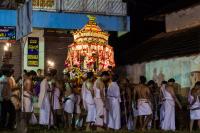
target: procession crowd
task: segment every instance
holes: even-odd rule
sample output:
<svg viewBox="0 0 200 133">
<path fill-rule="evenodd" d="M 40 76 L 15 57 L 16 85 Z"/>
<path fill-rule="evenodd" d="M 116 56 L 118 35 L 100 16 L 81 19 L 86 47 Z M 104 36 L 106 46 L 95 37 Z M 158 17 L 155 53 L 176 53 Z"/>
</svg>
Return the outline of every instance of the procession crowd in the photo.
<svg viewBox="0 0 200 133">
<path fill-rule="evenodd" d="M 131 84 L 127 78 L 118 76 L 115 72 L 110 69 L 108 71 L 104 71 L 97 75 L 92 72 L 88 72 L 80 78 L 73 78 L 77 74 L 73 71 L 64 72 L 62 78 L 58 78 L 55 69 L 50 70 L 47 74 L 43 75 L 42 76 L 40 68 L 37 72 L 24 70 L 24 76 L 16 80 L 13 78 L 14 71 L 11 69 L 2 68 L 0 78 L 0 116 L 1 128 L 15 129 L 18 125 L 19 113 L 22 112 L 27 125 L 37 124 L 49 128 L 65 128 L 69 130 L 83 130 L 90 131 L 97 130 L 97 131 L 126 129 L 131 131 L 136 130 L 141 130 L 160 129 L 166 131 L 176 131 L 176 121 L 175 117 L 176 107 L 182 108 L 182 106 L 176 95 L 176 86 L 174 78 L 167 81 L 164 81 L 159 85 L 152 80 L 146 83 L 146 78 L 141 75 L 139 84 Z M 200 82 L 197 82 L 194 87 L 192 87 L 188 95 L 188 105 L 190 122 L 189 127 L 191 132 L 192 130 L 194 121 L 197 120 L 200 128 L 200 103 L 199 99 L 200 89 Z M 34 111 L 36 107 L 39 108 L 38 112 Z"/>
</svg>

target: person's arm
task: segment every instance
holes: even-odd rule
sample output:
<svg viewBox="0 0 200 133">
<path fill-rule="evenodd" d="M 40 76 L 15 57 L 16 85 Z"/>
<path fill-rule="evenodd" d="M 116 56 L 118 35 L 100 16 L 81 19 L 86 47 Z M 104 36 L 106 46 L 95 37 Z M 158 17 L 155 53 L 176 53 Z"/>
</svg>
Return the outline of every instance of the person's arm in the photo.
<svg viewBox="0 0 200 133">
<path fill-rule="evenodd" d="M 196 95 L 192 96 L 195 98 L 193 100 L 191 104 L 190 102 L 190 107 L 196 102 L 197 98 L 197 96 Z"/>
<path fill-rule="evenodd" d="M 174 89 L 170 86 L 168 86 L 168 89 L 173 98 L 178 105 L 181 110 L 182 108 L 182 106 L 180 102 L 177 98 L 175 94 Z"/>
<path fill-rule="evenodd" d="M 13 82 L 11 78 L 8 79 L 8 85 L 10 86 L 8 86 L 11 91 L 12 91 L 12 90 L 14 87 Z"/>
<path fill-rule="evenodd" d="M 26 85 L 26 90 L 30 93 L 32 93 L 32 87 L 31 80 L 28 80 L 25 85 Z"/>
<path fill-rule="evenodd" d="M 133 103 L 135 108 L 137 109 L 136 94 L 137 85 L 136 87 L 135 85 L 133 92 Z"/>
<path fill-rule="evenodd" d="M 128 110 L 131 111 L 131 105 L 132 107 L 131 102 L 131 92 L 130 87 L 127 87 L 128 99 Z"/>
<path fill-rule="evenodd" d="M 162 104 L 164 96 L 163 95 L 162 88 L 160 88 L 159 97 L 159 104 Z"/>
<path fill-rule="evenodd" d="M 103 101 L 103 102 L 105 106 L 105 96 L 104 87 L 102 83 L 101 85 L 98 81 L 97 86 L 97 88 L 101 89 L 100 90 L 100 95 Z"/>
<path fill-rule="evenodd" d="M 152 100 L 153 98 L 151 93 L 149 87 L 146 87 L 146 95 L 148 98 L 150 107 L 152 108 L 150 109 L 153 109 L 153 105 Z"/>
<path fill-rule="evenodd" d="M 196 90 L 194 93 L 192 89 L 191 94 L 194 98 L 192 102 L 191 104 L 190 102 L 190 106 L 191 106 L 197 101 L 197 97 L 199 97 L 200 95 L 200 90 Z"/>
<path fill-rule="evenodd" d="M 81 89 L 81 94 L 80 95 L 82 100 L 82 104 L 79 105 L 81 105 L 81 109 L 86 109 L 85 95 L 85 91 L 86 87 L 84 86 L 86 86 L 84 82 Z M 81 102 L 80 101 L 80 103 L 81 103 Z"/>
<path fill-rule="evenodd" d="M 117 96 L 120 103 L 121 101 L 121 95 L 119 86 L 117 86 L 117 91 L 116 89 L 117 92 Z"/>
<path fill-rule="evenodd" d="M 106 101 L 105 96 L 104 88 L 102 86 L 100 89 L 100 94 L 104 104 L 105 106 L 105 99 Z"/>
<path fill-rule="evenodd" d="M 149 100 L 151 100 L 152 99 L 152 95 L 150 91 L 149 87 L 146 87 L 146 95 L 147 95 Z"/>
</svg>

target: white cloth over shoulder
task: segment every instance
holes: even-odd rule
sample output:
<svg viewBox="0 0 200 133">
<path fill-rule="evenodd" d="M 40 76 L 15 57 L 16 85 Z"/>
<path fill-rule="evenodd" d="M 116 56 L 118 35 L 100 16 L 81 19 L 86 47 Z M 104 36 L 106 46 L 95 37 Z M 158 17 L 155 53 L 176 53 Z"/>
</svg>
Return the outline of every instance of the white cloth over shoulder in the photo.
<svg viewBox="0 0 200 133">
<path fill-rule="evenodd" d="M 152 114 L 152 110 L 150 104 L 151 104 L 149 100 L 147 99 L 138 99 L 137 108 L 138 106 L 138 115 L 140 116 L 151 115 Z"/>
<path fill-rule="evenodd" d="M 107 91 L 107 95 L 108 109 L 108 121 L 107 125 L 109 128 L 117 130 L 121 128 L 121 117 L 120 104 L 121 100 L 120 95 L 120 90 L 118 84 L 116 82 L 112 82 L 109 86 Z"/>
<path fill-rule="evenodd" d="M 162 117 L 161 125 L 161 129 L 166 131 L 170 130 L 175 131 L 175 102 L 171 94 L 166 90 L 166 86 L 164 84 L 161 88 L 162 94 L 163 92 L 164 99 L 161 112 L 163 119 Z"/>
<path fill-rule="evenodd" d="M 50 108 L 50 100 L 48 92 L 49 88 L 50 90 L 47 79 L 44 79 L 41 83 L 41 88 L 39 96 L 39 100 L 38 105 L 40 108 L 39 124 L 43 125 L 47 125 L 49 124 L 49 120 L 51 120 L 50 122 L 52 126 L 53 124 L 53 115 Z M 51 119 L 50 117 L 51 115 Z"/>
</svg>

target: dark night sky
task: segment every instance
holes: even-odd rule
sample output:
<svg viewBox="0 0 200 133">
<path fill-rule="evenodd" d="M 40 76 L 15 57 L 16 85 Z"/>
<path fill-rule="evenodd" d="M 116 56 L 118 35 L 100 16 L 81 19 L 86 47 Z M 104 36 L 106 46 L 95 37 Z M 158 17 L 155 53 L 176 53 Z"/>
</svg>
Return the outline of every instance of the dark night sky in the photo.
<svg viewBox="0 0 200 133">
<path fill-rule="evenodd" d="M 130 16 L 131 20 L 131 31 L 118 39 L 120 40 L 112 43 L 116 43 L 114 47 L 115 47 L 116 62 L 121 65 L 123 64 L 127 64 L 126 57 L 127 56 L 132 56 L 134 53 L 127 55 L 127 53 L 131 53 L 132 48 L 133 49 L 149 38 L 157 34 L 165 31 L 165 28 L 164 15 L 171 12 L 186 8 L 195 4 L 200 3 L 200 0 L 125 0 L 128 4 L 128 15 Z M 151 18 L 157 18 L 153 20 L 149 18 Z"/>
</svg>

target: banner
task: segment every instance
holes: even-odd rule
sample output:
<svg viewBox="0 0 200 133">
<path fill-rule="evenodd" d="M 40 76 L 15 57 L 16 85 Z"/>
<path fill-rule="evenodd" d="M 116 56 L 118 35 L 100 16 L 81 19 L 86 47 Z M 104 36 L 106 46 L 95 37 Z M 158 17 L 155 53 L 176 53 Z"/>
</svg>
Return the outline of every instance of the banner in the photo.
<svg viewBox="0 0 200 133">
<path fill-rule="evenodd" d="M 52 11 L 56 10 L 59 5 L 60 0 L 35 0 L 31 1 L 33 2 L 33 9 L 34 9 L 38 10 L 36 9 L 41 10 L 45 10 L 50 11 L 48 10 Z"/>
<path fill-rule="evenodd" d="M 29 1 L 24 4 L 24 5 L 17 9 L 17 19 L 16 32 L 17 30 L 16 38 L 17 40 L 21 39 L 21 38 L 26 36 L 32 32 L 32 0 L 27 0 Z"/>
<path fill-rule="evenodd" d="M 27 61 L 27 66 L 34 67 L 38 67 L 39 65 L 39 37 L 28 37 L 28 46 Z"/>
<path fill-rule="evenodd" d="M 15 27 L 12 27 L 0 26 L 0 41 L 3 41 L 1 40 L 6 41 L 4 40 L 9 41 L 15 41 L 16 39 L 16 31 Z"/>
</svg>

